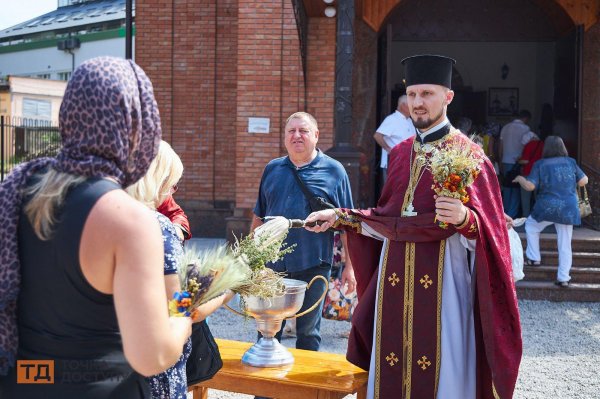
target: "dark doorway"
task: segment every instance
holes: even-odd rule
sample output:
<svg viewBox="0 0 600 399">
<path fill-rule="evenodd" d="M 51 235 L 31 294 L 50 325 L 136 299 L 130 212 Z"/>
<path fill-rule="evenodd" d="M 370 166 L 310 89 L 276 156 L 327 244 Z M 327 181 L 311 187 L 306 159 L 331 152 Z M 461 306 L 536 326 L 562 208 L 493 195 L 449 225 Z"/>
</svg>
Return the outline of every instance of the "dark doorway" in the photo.
<svg viewBox="0 0 600 399">
<path fill-rule="evenodd" d="M 392 111 L 393 100 L 403 93 L 403 70 L 399 61 L 404 57 L 416 54 L 443 54 L 457 59 L 453 83 L 455 98 L 448 110 L 449 118 L 454 124 L 458 117 L 465 116 L 472 120 L 475 130 L 489 123 L 502 125 L 514 119 L 519 109 L 527 109 L 534 115 L 530 124 L 532 131 L 539 132 L 543 105 L 550 104 L 554 110 L 554 131 L 563 137 L 571 155 L 577 159 L 580 133 L 581 57 L 581 45 L 582 29 L 573 25 L 572 21 L 559 4 L 554 2 L 524 2 L 520 0 L 507 0 L 500 2 L 493 0 L 404 0 L 386 17 L 379 34 L 378 100 L 377 125 Z M 517 108 L 513 111 L 496 112 L 489 103 L 490 89 L 506 90 L 516 94 Z"/>
</svg>

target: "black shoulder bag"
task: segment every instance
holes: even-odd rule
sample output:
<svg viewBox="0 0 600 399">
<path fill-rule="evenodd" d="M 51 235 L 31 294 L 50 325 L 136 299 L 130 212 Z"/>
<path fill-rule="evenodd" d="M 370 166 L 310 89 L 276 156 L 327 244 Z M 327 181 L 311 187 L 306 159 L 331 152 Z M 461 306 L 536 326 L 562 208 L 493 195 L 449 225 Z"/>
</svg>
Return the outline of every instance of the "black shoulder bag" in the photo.
<svg viewBox="0 0 600 399">
<path fill-rule="evenodd" d="M 203 321 L 193 324 L 191 336 L 192 344 L 192 350 L 186 364 L 186 368 L 187 382 L 188 386 L 210 379 L 222 368 L 223 364 L 221 357 L 220 352 L 207 323 L 204 319 Z"/>
<path fill-rule="evenodd" d="M 299 176 L 296 169 L 292 168 L 293 173 L 304 195 L 308 201 L 312 212 L 316 212 L 321 210 L 330 209 L 335 209 L 336 207 L 325 199 L 326 198 L 319 197 L 312 193 L 308 189 L 302 180 Z"/>
</svg>

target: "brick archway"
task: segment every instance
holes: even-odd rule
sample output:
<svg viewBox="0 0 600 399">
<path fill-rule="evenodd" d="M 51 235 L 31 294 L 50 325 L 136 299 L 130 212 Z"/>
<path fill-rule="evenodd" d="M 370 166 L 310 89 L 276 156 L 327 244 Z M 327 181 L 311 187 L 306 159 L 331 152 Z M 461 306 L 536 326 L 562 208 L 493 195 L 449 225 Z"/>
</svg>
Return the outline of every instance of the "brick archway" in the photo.
<svg viewBox="0 0 600 399">
<path fill-rule="evenodd" d="M 584 32 L 582 63 L 582 110 L 579 141 L 587 143 L 581 147 L 579 161 L 581 166 L 590 179 L 588 190 L 595 213 L 584 223 L 600 231 L 600 159 L 597 155 L 600 147 L 600 113 L 597 100 L 600 96 L 600 82 L 597 72 L 600 67 L 600 20 L 600 2 L 593 0 L 531 0 L 528 4 L 529 18 L 536 9 L 543 18 L 535 19 L 531 25 L 546 27 L 551 36 L 542 38 L 534 36 L 541 31 L 522 22 L 528 20 L 521 18 L 520 27 L 529 33 L 527 37 L 530 41 L 545 40 L 552 41 L 572 30 L 574 26 L 583 26 Z M 357 59 L 361 59 L 357 73 L 354 100 L 357 105 L 356 109 L 364 108 L 363 115 L 355 115 L 355 130 L 359 132 L 356 137 L 370 137 L 368 133 L 376 129 L 376 116 L 375 105 L 366 102 L 366 98 L 377 98 L 377 89 L 375 83 L 360 85 L 377 71 L 378 48 L 372 44 L 385 33 L 386 25 L 396 23 L 397 16 L 406 14 L 405 9 L 416 9 L 424 3 L 415 4 L 416 0 L 356 0 L 357 8 L 357 18 L 356 23 L 357 37 L 364 37 L 357 44 Z M 407 40 L 426 40 L 433 37 L 444 40 L 465 40 L 486 41 L 479 31 L 470 26 L 462 30 L 450 31 L 452 38 L 445 36 L 455 24 L 437 18 L 429 29 L 424 23 L 429 16 L 423 16 L 422 20 L 414 24 L 417 28 L 412 30 L 394 33 Z M 499 34 L 496 39 L 512 39 L 511 33 L 524 33 L 517 28 L 508 33 L 504 30 L 496 29 Z M 373 152 L 368 140 L 358 140 L 367 153 Z M 485 0 L 477 3 L 478 10 L 470 9 L 471 12 L 480 11 L 485 14 Z M 442 0 L 438 3 L 442 8 L 451 9 L 455 4 L 448 4 L 449 0 Z M 507 8 L 518 6 L 518 2 L 506 0 L 501 3 Z M 465 21 L 471 21 L 468 16 L 463 16 Z M 473 32 L 480 35 L 473 38 Z M 547 21 L 543 26 L 541 20 Z"/>
<path fill-rule="evenodd" d="M 597 22 L 600 6 L 597 1 L 591 0 L 534 0 L 533 2 L 547 15 L 560 30 L 561 26 L 565 26 L 565 16 L 569 19 L 570 25 L 584 25 L 586 30 L 592 26 Z M 358 7 L 362 20 L 374 30 L 378 33 L 384 25 L 384 22 L 397 6 L 402 3 L 411 0 L 362 0 L 360 6 Z"/>
</svg>

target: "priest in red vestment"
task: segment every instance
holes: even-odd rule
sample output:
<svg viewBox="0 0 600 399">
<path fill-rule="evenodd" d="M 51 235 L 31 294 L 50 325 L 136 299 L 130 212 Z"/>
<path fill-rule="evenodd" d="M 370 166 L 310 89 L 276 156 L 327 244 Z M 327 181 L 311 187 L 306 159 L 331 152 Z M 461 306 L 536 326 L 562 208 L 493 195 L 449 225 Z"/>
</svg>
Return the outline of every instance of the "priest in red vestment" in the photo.
<svg viewBox="0 0 600 399">
<path fill-rule="evenodd" d="M 368 398 L 461 399 L 512 398 L 522 353 L 521 328 L 512 271 L 509 244 L 499 185 L 493 167 L 480 148 L 451 126 L 445 114 L 454 94 L 450 88 L 453 60 L 447 57 L 426 55 L 410 57 L 404 60 L 409 110 L 418 135 L 397 145 L 391 152 L 387 180 L 376 208 L 364 210 L 342 209 L 319 211 L 308 216 L 307 221 L 324 221 L 321 225 L 307 229 L 317 233 L 332 227 L 348 231 L 348 250 L 354 266 L 359 300 L 353 318 L 347 356 L 349 361 L 369 371 Z M 461 145 L 470 147 L 482 160 L 479 173 L 467 190 L 464 200 L 435 195 L 430 162 L 433 153 Z"/>
</svg>

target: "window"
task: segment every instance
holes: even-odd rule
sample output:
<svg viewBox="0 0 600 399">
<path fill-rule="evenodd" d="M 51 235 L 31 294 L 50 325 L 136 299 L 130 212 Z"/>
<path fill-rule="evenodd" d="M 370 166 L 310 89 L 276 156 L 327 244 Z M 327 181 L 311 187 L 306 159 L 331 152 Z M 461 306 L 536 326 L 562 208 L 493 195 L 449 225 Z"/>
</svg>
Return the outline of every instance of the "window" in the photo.
<svg viewBox="0 0 600 399">
<path fill-rule="evenodd" d="M 71 72 L 59 72 L 58 75 L 58 80 L 67 81 L 68 81 L 71 75 Z"/>
<path fill-rule="evenodd" d="M 47 25 L 49 24 L 57 18 L 57 16 L 50 16 L 52 17 L 48 18 L 40 23 L 43 25 Z"/>
<path fill-rule="evenodd" d="M 51 74 L 47 73 L 43 73 L 45 74 L 36 74 L 35 77 L 38 78 L 45 79 L 49 79 L 51 78 Z"/>
<path fill-rule="evenodd" d="M 37 19 L 33 21 L 26 26 L 28 27 L 34 27 L 38 25 L 41 21 L 40 19 Z"/>
<path fill-rule="evenodd" d="M 46 100 L 40 100 L 36 99 L 24 98 L 23 101 L 23 117 L 33 118 L 38 119 L 51 119 L 51 102 Z"/>
</svg>

